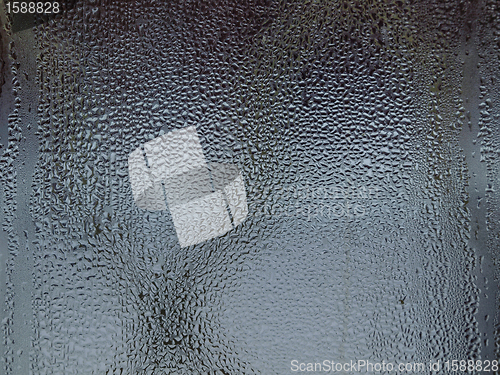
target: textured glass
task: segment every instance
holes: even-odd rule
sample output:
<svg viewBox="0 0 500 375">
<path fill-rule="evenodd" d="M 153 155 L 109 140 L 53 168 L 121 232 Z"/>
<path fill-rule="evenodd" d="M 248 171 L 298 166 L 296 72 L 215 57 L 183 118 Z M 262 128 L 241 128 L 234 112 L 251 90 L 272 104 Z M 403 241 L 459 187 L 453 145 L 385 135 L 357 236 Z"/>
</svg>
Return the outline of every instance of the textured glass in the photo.
<svg viewBox="0 0 500 375">
<path fill-rule="evenodd" d="M 0 124 L 0 272 L 1 374 L 255 374 L 332 373 L 336 364 L 357 363 L 335 372 L 351 374 L 367 373 L 367 362 L 387 366 L 371 373 L 481 373 L 489 360 L 489 373 L 495 373 L 494 360 L 500 360 L 500 2 L 493 0 L 359 0 L 225 0 L 138 0 L 134 1 L 82 0 L 61 2 L 61 13 L 49 16 L 12 17 L 4 3 L 0 6 L 1 69 Z M 165 152 L 173 134 L 191 134 L 191 145 Z M 198 225 L 207 235 L 190 237 Z M 461 361 L 473 361 L 473 368 L 461 369 Z"/>
</svg>

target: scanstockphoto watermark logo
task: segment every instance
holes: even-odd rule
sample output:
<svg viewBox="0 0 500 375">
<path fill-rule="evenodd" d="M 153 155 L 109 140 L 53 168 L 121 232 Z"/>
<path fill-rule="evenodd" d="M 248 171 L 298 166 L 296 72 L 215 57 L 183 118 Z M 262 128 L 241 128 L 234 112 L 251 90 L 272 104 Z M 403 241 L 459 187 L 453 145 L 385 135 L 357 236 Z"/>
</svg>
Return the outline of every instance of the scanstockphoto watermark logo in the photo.
<svg viewBox="0 0 500 375">
<path fill-rule="evenodd" d="M 372 361 L 364 359 L 357 359 L 337 362 L 331 360 L 327 360 L 312 362 L 304 362 L 297 360 L 290 361 L 290 370 L 293 372 L 317 372 L 322 373 L 326 372 L 345 373 L 423 373 L 431 374 L 448 373 L 497 373 L 499 369 L 499 360 L 458 359 L 432 360 L 428 362 L 403 362 L 379 361 Z"/>
<path fill-rule="evenodd" d="M 163 211 L 169 209 L 178 239 L 181 247 L 191 246 L 223 235 L 242 223 L 246 218 L 248 211 L 244 181 L 237 165 L 225 163 L 209 163 L 206 159 L 195 126 L 175 130 L 154 139 L 135 149 L 128 157 L 129 178 L 135 203 L 141 209 L 149 211 Z"/>
<path fill-rule="evenodd" d="M 349 182 L 341 186 L 317 186 L 292 184 L 279 187 L 275 186 L 265 188 L 262 194 L 262 199 L 255 201 L 255 210 L 258 216 L 287 217 L 304 217 L 308 219 L 321 217 L 330 219 L 363 217 L 368 214 L 371 202 L 381 197 L 383 193 L 381 188 L 370 186 L 361 186 Z"/>
</svg>

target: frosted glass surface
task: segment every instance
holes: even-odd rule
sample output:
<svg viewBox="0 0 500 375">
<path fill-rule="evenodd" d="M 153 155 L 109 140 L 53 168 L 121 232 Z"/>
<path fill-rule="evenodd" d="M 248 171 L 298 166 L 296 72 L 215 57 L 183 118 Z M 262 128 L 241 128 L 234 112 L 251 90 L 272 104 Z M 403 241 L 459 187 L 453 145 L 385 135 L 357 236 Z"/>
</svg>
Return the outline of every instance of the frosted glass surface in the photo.
<svg viewBox="0 0 500 375">
<path fill-rule="evenodd" d="M 500 360 L 499 288 L 500 214 L 500 4 L 493 0 L 463 1 L 357 1 L 337 0 L 145 1 L 78 0 L 63 8 L 60 15 L 33 21 L 34 27 L 16 24 L 1 5 L 0 106 L 0 374 L 143 374 L 294 374 L 320 362 L 320 373 L 327 373 L 325 364 L 365 360 L 373 363 L 426 364 L 422 374 L 457 374 L 444 367 L 447 360 Z M 440 373 L 428 367 L 440 361 Z M 346 374 L 365 373 L 349 369 Z"/>
</svg>

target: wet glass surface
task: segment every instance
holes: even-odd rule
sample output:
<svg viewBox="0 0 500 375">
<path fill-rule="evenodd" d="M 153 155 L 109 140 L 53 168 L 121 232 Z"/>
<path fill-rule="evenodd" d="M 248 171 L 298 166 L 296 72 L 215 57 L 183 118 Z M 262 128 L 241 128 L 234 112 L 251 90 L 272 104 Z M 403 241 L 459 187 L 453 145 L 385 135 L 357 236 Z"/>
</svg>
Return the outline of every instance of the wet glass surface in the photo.
<svg viewBox="0 0 500 375">
<path fill-rule="evenodd" d="M 439 361 L 443 373 L 454 373 L 451 360 L 500 361 L 499 283 L 500 215 L 500 4 L 494 0 L 458 1 L 120 1 L 73 1 L 62 13 L 28 28 L 13 25 L 4 5 L 1 9 L 0 175 L 0 308 L 2 374 L 286 374 L 300 372 L 311 362 L 327 373 L 326 364 L 365 360 L 373 363 L 426 364 L 421 373 L 438 373 L 428 366 Z M 150 142 L 194 126 L 207 166 L 174 176 L 153 192 L 159 201 L 137 204 L 131 184 L 130 153 L 147 154 Z M 176 218 L 202 210 L 217 236 L 191 246 L 181 246 Z M 219 224 L 208 208 L 192 201 L 220 192 L 216 206 L 229 218 Z M 169 153 L 174 160 L 192 160 L 192 146 Z M 180 205 L 177 212 L 166 206 L 163 196 Z M 224 187 L 241 176 L 231 190 Z M 364 373 L 362 367 L 344 373 Z"/>
</svg>

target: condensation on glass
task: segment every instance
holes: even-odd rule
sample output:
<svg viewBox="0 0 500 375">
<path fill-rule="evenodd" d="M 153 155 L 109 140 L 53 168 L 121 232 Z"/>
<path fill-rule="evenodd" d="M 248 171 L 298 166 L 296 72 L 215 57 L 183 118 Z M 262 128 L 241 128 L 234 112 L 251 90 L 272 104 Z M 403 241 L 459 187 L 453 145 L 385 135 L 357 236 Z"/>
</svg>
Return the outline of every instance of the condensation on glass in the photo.
<svg viewBox="0 0 500 375">
<path fill-rule="evenodd" d="M 267 1 L 138 1 L 78 0 L 68 5 L 60 15 L 33 21 L 34 27 L 13 24 L 1 7 L 0 216 L 1 374 L 287 374 L 311 364 L 365 360 L 374 363 L 410 364 L 443 365 L 449 360 L 482 361 L 500 359 L 498 278 L 500 218 L 499 3 L 493 0 L 464 1 Z M 167 153 L 173 142 L 191 146 Z"/>
</svg>

